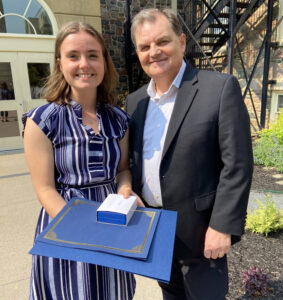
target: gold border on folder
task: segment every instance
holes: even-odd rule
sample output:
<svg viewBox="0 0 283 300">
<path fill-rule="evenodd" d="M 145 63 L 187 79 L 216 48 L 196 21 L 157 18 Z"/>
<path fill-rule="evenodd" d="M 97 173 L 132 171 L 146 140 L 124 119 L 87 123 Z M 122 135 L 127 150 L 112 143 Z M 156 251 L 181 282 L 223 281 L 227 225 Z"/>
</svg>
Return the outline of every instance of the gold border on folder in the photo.
<svg viewBox="0 0 283 300">
<path fill-rule="evenodd" d="M 143 252 L 152 224 L 156 214 L 156 212 L 152 211 L 145 211 L 135 210 L 135 212 L 141 213 L 145 213 L 147 216 L 151 218 L 145 237 L 143 242 L 142 245 L 137 245 L 135 246 L 131 249 L 124 249 L 104 246 L 85 243 L 81 243 L 63 240 L 58 238 L 57 239 L 56 232 L 53 231 L 56 227 L 62 220 L 71 209 L 74 206 L 84 204 L 87 202 L 83 200 L 77 199 L 70 205 L 70 206 L 62 215 L 58 220 L 50 229 L 44 236 L 44 238 L 54 241 L 59 242 L 63 242 L 69 244 L 87 246 L 106 249 L 114 250 L 133 253 L 138 253 L 138 254 Z M 89 202 L 91 203 L 87 203 L 87 204 L 91 205 L 98 206 L 98 204 Z"/>
</svg>

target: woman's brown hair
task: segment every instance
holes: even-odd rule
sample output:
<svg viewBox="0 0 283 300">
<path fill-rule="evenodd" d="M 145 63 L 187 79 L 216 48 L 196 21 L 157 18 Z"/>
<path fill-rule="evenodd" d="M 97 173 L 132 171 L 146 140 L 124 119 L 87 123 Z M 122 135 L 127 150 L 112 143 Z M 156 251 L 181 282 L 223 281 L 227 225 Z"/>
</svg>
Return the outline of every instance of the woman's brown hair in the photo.
<svg viewBox="0 0 283 300">
<path fill-rule="evenodd" d="M 114 93 L 118 79 L 118 74 L 115 68 L 111 58 L 105 46 L 104 40 L 98 32 L 90 25 L 86 23 L 80 22 L 69 22 L 62 26 L 60 30 L 57 35 L 55 43 L 54 63 L 54 67 L 53 71 L 50 75 L 44 87 L 42 97 L 46 99 L 49 102 L 55 102 L 63 104 L 69 104 L 70 97 L 71 93 L 71 87 L 66 81 L 60 69 L 59 58 L 60 60 L 60 49 L 62 44 L 64 40 L 68 35 L 77 33 L 81 31 L 88 33 L 94 37 L 99 43 L 101 45 L 104 58 L 105 66 L 105 72 L 104 77 L 102 82 L 98 88 L 98 97 L 100 101 L 112 105 L 116 105 L 116 100 L 114 96 Z"/>
</svg>

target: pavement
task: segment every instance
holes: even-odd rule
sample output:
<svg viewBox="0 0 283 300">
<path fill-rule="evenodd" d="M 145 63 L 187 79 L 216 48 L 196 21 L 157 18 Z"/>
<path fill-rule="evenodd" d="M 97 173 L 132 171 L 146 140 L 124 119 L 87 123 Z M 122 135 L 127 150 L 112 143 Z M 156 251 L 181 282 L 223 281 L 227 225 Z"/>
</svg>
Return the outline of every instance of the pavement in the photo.
<svg viewBox="0 0 283 300">
<path fill-rule="evenodd" d="M 31 257 L 28 253 L 33 243 L 34 231 L 41 206 L 40 205 L 35 194 L 25 160 L 23 150 L 17 151 L 6 151 L 0 152 L 0 242 L 0 264 L 1 268 L 0 277 L 0 300 L 4 299 L 17 300 L 28 299 L 31 262 Z M 134 300 L 161 300 L 162 298 L 160 289 L 156 281 L 140 276 L 136 276 L 137 286 L 136 292 Z M 267 194 L 260 191 L 251 191 L 249 205 L 250 210 L 256 209 L 256 199 L 264 200 Z M 281 193 L 273 193 L 272 196 L 278 208 L 283 208 L 283 192 Z"/>
<path fill-rule="evenodd" d="M 31 264 L 31 257 L 28 253 L 33 244 L 34 233 L 39 213 L 41 207 L 38 201 L 32 185 L 30 176 L 27 167 L 23 151 L 4 151 L 0 153 L 0 253 L 0 300 L 23 300 L 28 299 Z M 134 300 L 162 300 L 161 291 L 156 281 L 140 276 L 136 276 L 137 287 Z"/>
</svg>

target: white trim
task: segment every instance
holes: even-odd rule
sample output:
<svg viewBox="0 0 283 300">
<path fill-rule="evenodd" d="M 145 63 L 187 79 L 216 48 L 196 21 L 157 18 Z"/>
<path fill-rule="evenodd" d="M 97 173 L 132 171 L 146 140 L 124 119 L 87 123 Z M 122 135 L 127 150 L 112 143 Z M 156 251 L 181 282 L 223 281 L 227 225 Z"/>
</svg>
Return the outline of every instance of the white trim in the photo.
<svg viewBox="0 0 283 300">
<path fill-rule="evenodd" d="M 24 34 L 10 33 L 8 34 L 4 33 L 0 33 L 0 38 L 30 38 L 28 39 L 33 38 L 35 38 L 35 35 L 33 34 Z M 47 39 L 55 40 L 55 36 L 53 35 L 46 35 L 38 34 L 37 33 L 36 38 Z"/>
<path fill-rule="evenodd" d="M 55 17 L 53 12 L 52 11 L 46 3 L 45 1 L 41 0 L 34 0 L 36 1 L 44 8 L 51 22 L 53 30 L 53 35 L 56 36 L 58 32 L 58 25 Z"/>
<path fill-rule="evenodd" d="M 279 113 L 277 112 L 278 102 L 279 96 L 283 95 L 283 90 L 278 90 L 274 91 L 273 89 L 271 99 L 270 120 L 271 122 L 275 120 Z"/>
<path fill-rule="evenodd" d="M 26 7 L 25 11 L 23 15 L 25 17 L 28 10 L 32 1 L 33 0 L 29 0 L 29 1 Z"/>
<path fill-rule="evenodd" d="M 51 36 L 56 36 L 56 35 L 58 31 L 58 27 L 57 22 L 54 15 L 52 11 L 46 3 L 42 0 L 29 0 L 29 3 L 28 3 L 24 13 L 23 15 L 12 13 L 2 14 L 0 11 L 0 19 L 5 17 L 6 16 L 16 16 L 22 18 L 29 23 L 34 31 L 36 36 L 40 35 L 36 32 L 36 31 L 35 27 L 33 25 L 25 16 L 29 8 L 32 1 L 36 1 L 45 11 L 51 23 L 53 35 L 48 35 Z M 0 38 L 3 35 L 13 35 L 13 34 L 8 32 L 8 33 L 3 34 L 5 33 L 0 34 Z M 21 35 L 25 35 L 27 34 L 23 34 Z M 32 35 L 33 37 L 35 36 L 33 35 Z"/>
<path fill-rule="evenodd" d="M 283 22 L 280 22 L 282 23 L 278 26 L 277 31 L 277 41 L 279 41 L 279 42 L 282 47 L 283 43 Z M 278 18 L 277 20 L 279 20 L 281 16 L 282 18 L 283 12 L 283 0 L 279 0 L 279 7 Z"/>
<path fill-rule="evenodd" d="M 1 41 L 0 46 L 0 55 L 2 51 L 3 52 L 11 52 L 9 53 L 16 52 L 45 52 L 54 53 L 55 40 L 55 36 L 47 36 L 39 35 L 41 36 L 29 35 L 20 35 L 14 36 L 2 35 L 4 36 L 0 36 Z"/>
<path fill-rule="evenodd" d="M 177 16 L 177 0 L 171 0 L 171 8 L 175 13 Z"/>
<path fill-rule="evenodd" d="M 33 25 L 25 16 L 14 13 L 8 13 L 0 16 L 0 21 L 3 17 L 4 18 L 7 16 L 15 16 L 19 17 L 23 19 L 27 22 L 29 23 L 33 30 L 35 35 L 37 35 L 37 33 L 35 27 Z M 7 33 L 5 34 L 9 34 L 11 33 Z"/>
</svg>

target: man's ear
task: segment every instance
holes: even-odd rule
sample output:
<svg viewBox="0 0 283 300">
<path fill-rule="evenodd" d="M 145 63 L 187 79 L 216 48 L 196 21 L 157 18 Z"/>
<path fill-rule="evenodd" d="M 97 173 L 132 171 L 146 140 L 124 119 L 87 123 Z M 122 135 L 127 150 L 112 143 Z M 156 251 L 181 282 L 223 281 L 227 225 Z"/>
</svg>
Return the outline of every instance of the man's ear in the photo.
<svg viewBox="0 0 283 300">
<path fill-rule="evenodd" d="M 183 33 L 182 33 L 179 38 L 180 38 L 181 47 L 184 55 L 186 48 L 186 35 Z"/>
</svg>

